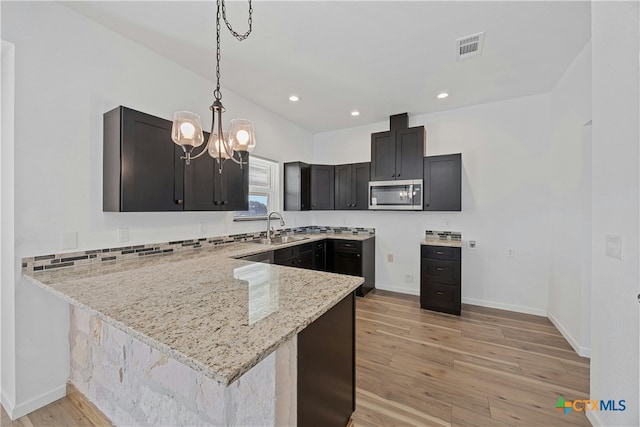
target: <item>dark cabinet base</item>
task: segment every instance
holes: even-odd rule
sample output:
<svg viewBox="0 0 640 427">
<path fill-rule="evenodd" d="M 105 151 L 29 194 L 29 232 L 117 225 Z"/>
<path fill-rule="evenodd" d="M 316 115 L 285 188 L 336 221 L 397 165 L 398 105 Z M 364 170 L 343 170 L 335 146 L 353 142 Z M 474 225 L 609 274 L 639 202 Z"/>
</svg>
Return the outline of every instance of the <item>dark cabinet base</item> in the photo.
<svg viewBox="0 0 640 427">
<path fill-rule="evenodd" d="M 461 248 L 426 245 L 422 245 L 421 250 L 421 266 L 420 299 L 420 308 L 452 314 L 460 315 L 461 309 Z"/>
<path fill-rule="evenodd" d="M 329 252 L 327 260 L 328 266 L 328 271 L 340 274 L 345 274 L 362 277 L 364 278 L 364 283 L 356 291 L 356 296 L 363 296 L 375 288 L 375 236 L 363 241 L 339 240 L 338 239 L 332 240 L 328 247 Z"/>
<path fill-rule="evenodd" d="M 298 334 L 297 425 L 301 426 L 336 427 L 345 427 L 355 409 L 355 301 L 352 293 Z"/>
</svg>

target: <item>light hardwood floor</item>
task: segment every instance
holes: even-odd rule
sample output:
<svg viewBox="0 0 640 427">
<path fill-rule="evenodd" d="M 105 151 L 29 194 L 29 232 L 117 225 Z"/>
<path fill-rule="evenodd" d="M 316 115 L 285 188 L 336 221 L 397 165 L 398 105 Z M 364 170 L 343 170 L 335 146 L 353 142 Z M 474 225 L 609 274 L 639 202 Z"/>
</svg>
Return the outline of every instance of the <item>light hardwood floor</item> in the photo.
<svg viewBox="0 0 640 427">
<path fill-rule="evenodd" d="M 366 297 L 356 299 L 357 340 L 356 344 L 357 408 L 352 421 L 353 427 L 370 426 L 500 426 L 513 425 L 536 426 L 590 426 L 584 414 L 572 411 L 566 415 L 554 408 L 559 396 L 568 400 L 589 398 L 589 360 L 578 356 L 551 323 L 545 318 L 464 304 L 461 317 L 420 310 L 418 297 L 375 290 Z M 2 426 L 109 426 L 107 419 L 71 389 L 70 395 L 12 423 L 2 410 Z"/>
<path fill-rule="evenodd" d="M 357 298 L 356 320 L 357 324 L 356 360 L 357 406 L 353 419 L 355 426 L 503 426 L 507 425 L 556 426 L 590 425 L 584 413 L 570 412 L 566 415 L 554 408 L 560 396 L 568 400 L 589 398 L 589 360 L 578 356 L 547 318 L 475 306 L 463 305 L 461 317 L 420 310 L 418 297 L 375 290 L 365 298 Z"/>
</svg>

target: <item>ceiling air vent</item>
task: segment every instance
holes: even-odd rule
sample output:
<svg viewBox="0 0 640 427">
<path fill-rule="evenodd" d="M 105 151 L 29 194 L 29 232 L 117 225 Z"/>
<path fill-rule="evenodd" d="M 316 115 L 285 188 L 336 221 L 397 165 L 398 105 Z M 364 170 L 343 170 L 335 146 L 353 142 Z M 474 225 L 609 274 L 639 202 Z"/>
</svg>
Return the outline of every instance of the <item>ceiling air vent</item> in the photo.
<svg viewBox="0 0 640 427">
<path fill-rule="evenodd" d="M 484 32 L 483 32 L 457 39 L 456 42 L 456 47 L 457 51 L 456 54 L 458 61 L 469 59 L 481 54 L 483 45 Z"/>
</svg>

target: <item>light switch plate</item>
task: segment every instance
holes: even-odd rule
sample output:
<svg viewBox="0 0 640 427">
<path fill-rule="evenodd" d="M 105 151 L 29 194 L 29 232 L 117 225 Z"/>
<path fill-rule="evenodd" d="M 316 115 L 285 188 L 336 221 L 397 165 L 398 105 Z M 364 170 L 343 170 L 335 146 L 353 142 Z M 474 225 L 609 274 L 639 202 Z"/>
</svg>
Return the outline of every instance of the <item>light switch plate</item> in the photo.
<svg viewBox="0 0 640 427">
<path fill-rule="evenodd" d="M 621 260 L 622 260 L 622 236 L 618 234 L 607 234 L 606 237 L 606 251 L 605 249 L 606 256 Z"/>
<path fill-rule="evenodd" d="M 475 240 L 468 240 L 467 243 L 467 248 L 470 249 L 476 249 L 477 245 Z"/>
</svg>

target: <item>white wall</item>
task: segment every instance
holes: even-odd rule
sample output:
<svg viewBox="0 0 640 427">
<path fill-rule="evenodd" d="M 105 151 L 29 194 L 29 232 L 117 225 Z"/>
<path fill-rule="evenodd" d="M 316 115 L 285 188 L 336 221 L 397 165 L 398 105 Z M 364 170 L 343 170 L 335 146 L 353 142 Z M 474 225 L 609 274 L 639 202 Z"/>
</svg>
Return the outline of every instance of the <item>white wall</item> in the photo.
<svg viewBox="0 0 640 427">
<path fill-rule="evenodd" d="M 638 2 L 592 2 L 592 111 L 593 118 L 592 141 L 593 172 L 592 191 L 592 276 L 591 399 L 625 399 L 628 407 L 624 412 L 602 411 L 587 414 L 594 425 L 623 426 L 640 426 L 639 392 L 640 361 L 639 332 L 640 318 L 637 297 L 640 281 L 640 172 L 640 131 L 639 127 L 640 109 L 639 63 L 640 45 L 640 6 Z M 622 261 L 605 256 L 605 237 L 609 233 L 622 235 Z"/>
<path fill-rule="evenodd" d="M 8 407 L 14 406 L 15 398 L 15 336 L 14 323 L 15 313 L 14 306 L 15 302 L 14 293 L 15 282 L 14 227 L 14 146 L 13 142 L 14 126 L 14 78 L 15 48 L 12 44 L 2 40 L 1 53 L 1 81 L 0 92 L 1 103 L 0 126 L 1 131 L 0 156 L 0 245 L 0 344 L 0 371 L 1 397 L 3 406 Z"/>
<path fill-rule="evenodd" d="M 62 232 L 78 231 L 79 250 L 117 246 L 117 227 L 129 227 L 131 244 L 200 237 L 200 223 L 205 223 L 208 236 L 263 229 L 264 223 L 233 223 L 231 213 L 192 212 L 187 213 L 102 213 L 102 114 L 120 104 L 168 119 L 177 110 L 192 110 L 202 115 L 204 127 L 210 125 L 208 109 L 212 99 L 213 83 L 54 2 L 2 2 L 2 38 L 14 44 L 16 57 L 15 84 L 15 208 L 16 212 L 14 265 L 19 278 L 19 260 L 25 256 L 61 252 Z M 15 407 L 6 409 L 15 416 L 27 412 L 57 397 L 68 376 L 68 309 L 66 304 L 22 280 L 15 285 L 15 323 L 3 313 L 3 327 L 15 331 L 16 347 L 3 336 L 2 348 L 16 351 L 15 386 L 3 381 L 1 392 L 15 395 Z M 223 90 L 227 121 L 238 116 L 251 118 L 255 123 L 259 145 L 254 154 L 282 161 L 312 159 L 312 136 L 307 132 L 227 90 Z M 308 224 L 308 214 L 286 215 L 288 226 Z"/>
<path fill-rule="evenodd" d="M 376 227 L 376 287 L 414 294 L 419 293 L 419 243 L 426 229 L 461 231 L 464 240 L 477 240 L 476 250 L 463 249 L 463 282 L 462 295 L 465 302 L 537 314 L 546 315 L 549 272 L 549 247 L 552 243 L 548 219 L 549 191 L 546 180 L 549 170 L 549 145 L 548 124 L 549 95 L 537 95 L 431 114 L 410 116 L 410 126 L 425 125 L 427 132 L 427 155 L 463 152 L 463 212 L 314 212 L 314 223 Z M 337 164 L 370 160 L 370 133 L 388 129 L 388 121 L 373 125 L 314 135 L 314 163 Z M 515 258 L 506 258 L 508 247 L 515 249 Z M 393 264 L 386 261 L 388 253 L 395 255 Z M 407 274 L 413 276 L 413 283 L 404 282 Z"/>
<path fill-rule="evenodd" d="M 548 181 L 551 192 L 549 206 L 550 228 L 555 244 L 549 245 L 550 263 L 548 315 L 580 355 L 588 356 L 590 344 L 590 333 L 591 213 L 591 147 L 589 137 L 591 126 L 585 126 L 591 119 L 591 44 L 588 43 L 569 67 L 550 93 L 550 173 Z"/>
</svg>

